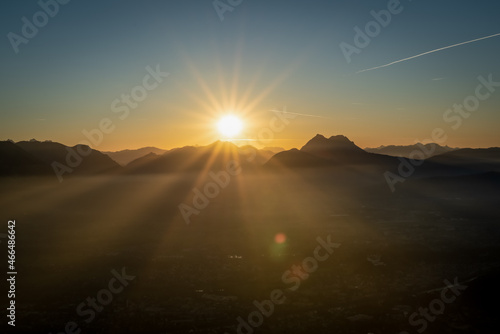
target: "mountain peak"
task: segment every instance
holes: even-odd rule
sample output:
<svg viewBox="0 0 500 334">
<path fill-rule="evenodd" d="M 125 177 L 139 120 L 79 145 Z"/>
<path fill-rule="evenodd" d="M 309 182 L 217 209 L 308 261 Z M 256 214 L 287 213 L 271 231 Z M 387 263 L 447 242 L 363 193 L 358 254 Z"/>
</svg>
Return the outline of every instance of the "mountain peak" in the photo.
<svg viewBox="0 0 500 334">
<path fill-rule="evenodd" d="M 337 141 L 342 141 L 351 143 L 353 142 L 349 140 L 346 136 L 342 135 L 334 135 L 336 136 L 332 136 L 328 139 L 330 140 Z"/>
<path fill-rule="evenodd" d="M 340 135 L 332 136 L 327 139 L 324 135 L 318 134 L 307 142 L 301 149 L 301 151 L 325 158 L 333 158 L 335 159 L 345 157 L 346 155 L 359 154 L 364 151 L 357 146 L 344 135 Z"/>
<path fill-rule="evenodd" d="M 327 145 L 328 147 L 329 143 L 329 139 L 328 139 L 324 136 L 320 134 L 317 134 L 304 145 L 301 149 L 302 151 L 305 148 L 319 147 Z"/>
<path fill-rule="evenodd" d="M 326 137 L 320 134 L 316 134 L 312 139 L 312 140 L 317 139 L 326 139 Z"/>
<path fill-rule="evenodd" d="M 317 134 L 303 146 L 301 150 L 309 150 L 319 148 L 324 149 L 324 148 L 347 149 L 354 149 L 359 150 L 361 149 L 357 146 L 344 135 L 338 135 L 332 136 L 328 139 L 324 136 L 320 134 Z"/>
</svg>

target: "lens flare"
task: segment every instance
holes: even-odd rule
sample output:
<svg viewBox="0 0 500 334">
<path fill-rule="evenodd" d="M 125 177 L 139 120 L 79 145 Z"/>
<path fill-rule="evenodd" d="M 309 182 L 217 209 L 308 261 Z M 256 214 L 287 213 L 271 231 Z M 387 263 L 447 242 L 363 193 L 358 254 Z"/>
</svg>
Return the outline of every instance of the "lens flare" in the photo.
<svg viewBox="0 0 500 334">
<path fill-rule="evenodd" d="M 282 233 L 278 233 L 275 237 L 275 241 L 277 244 L 281 244 L 285 243 L 287 238 L 286 239 L 286 235 Z"/>
</svg>

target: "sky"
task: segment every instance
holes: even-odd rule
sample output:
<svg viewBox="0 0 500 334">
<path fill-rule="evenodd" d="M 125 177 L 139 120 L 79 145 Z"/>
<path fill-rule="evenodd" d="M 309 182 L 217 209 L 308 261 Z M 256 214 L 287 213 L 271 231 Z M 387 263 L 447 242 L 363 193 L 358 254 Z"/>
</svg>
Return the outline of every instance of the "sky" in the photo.
<svg viewBox="0 0 500 334">
<path fill-rule="evenodd" d="M 455 147 L 500 147 L 500 87 L 493 84 L 500 81 L 500 35 L 453 47 L 446 47 L 500 33 L 500 1 L 431 0 L 371 1 L 341 0 L 276 1 L 262 0 L 149 0 L 145 1 L 113 0 L 58 0 L 24 1 L 6 0 L 0 3 L 0 28 L 4 36 L 0 45 L 0 140 L 52 140 L 68 145 L 90 142 L 95 149 L 106 151 L 154 146 L 167 149 L 187 145 L 206 145 L 221 138 L 216 129 L 217 120 L 228 112 L 243 119 L 244 129 L 235 142 L 259 146 L 300 147 L 317 133 L 329 136 L 343 134 L 361 147 L 376 147 L 382 145 L 406 145 L 431 140 L 436 129 L 441 129 L 440 144 Z M 470 112 L 449 110 L 468 102 Z"/>
</svg>

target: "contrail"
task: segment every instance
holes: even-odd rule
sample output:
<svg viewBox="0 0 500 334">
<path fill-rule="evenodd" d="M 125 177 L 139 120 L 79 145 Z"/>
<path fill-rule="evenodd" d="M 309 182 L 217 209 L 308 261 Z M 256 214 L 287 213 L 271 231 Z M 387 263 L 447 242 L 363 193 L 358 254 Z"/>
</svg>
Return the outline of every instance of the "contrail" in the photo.
<svg viewBox="0 0 500 334">
<path fill-rule="evenodd" d="M 402 59 L 383 65 L 375 67 L 362 70 L 355 72 L 356 74 L 368 71 L 375 70 L 380 68 L 387 67 L 392 65 L 419 57 L 436 52 L 455 47 L 475 42 L 482 40 L 487 39 L 498 36 L 500 36 L 500 32 L 492 35 L 460 43 L 444 47 L 426 52 L 417 55 Z"/>
<path fill-rule="evenodd" d="M 319 118 L 332 119 L 332 118 L 316 115 L 306 114 L 290 112 L 286 111 L 286 108 L 285 111 L 281 110 L 269 110 L 272 112 L 278 113 L 282 113 L 294 115 L 301 116 L 310 117 Z"/>
</svg>

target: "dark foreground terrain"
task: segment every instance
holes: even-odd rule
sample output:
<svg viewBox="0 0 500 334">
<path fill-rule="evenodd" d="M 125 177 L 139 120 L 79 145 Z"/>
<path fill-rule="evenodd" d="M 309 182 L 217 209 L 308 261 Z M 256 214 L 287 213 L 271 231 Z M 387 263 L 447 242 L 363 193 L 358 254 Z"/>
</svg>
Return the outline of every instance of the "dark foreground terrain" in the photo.
<svg viewBox="0 0 500 334">
<path fill-rule="evenodd" d="M 7 220 L 16 219 L 16 327 L 7 330 L 20 333 L 87 333 L 322 333 L 498 333 L 500 245 L 498 176 L 487 175 L 407 181 L 391 194 L 381 174 L 379 182 L 364 183 L 363 178 L 353 174 L 308 172 L 300 173 L 263 172 L 235 175 L 225 187 L 186 223 L 179 210 L 179 204 L 193 205 L 193 188 L 202 191 L 209 180 L 190 173 L 165 176 L 111 176 L 71 178 L 59 183 L 53 178 L 1 178 L 0 198 L 1 232 L 7 234 Z M 274 290 L 282 291 L 279 304 L 268 303 Z M 320 244 L 317 238 L 336 245 L 314 252 Z M 0 237 L 2 254 L 7 254 L 7 240 L 4 234 Z M 310 260 L 319 254 L 324 261 Z M 309 274 L 302 267 L 307 262 Z"/>
</svg>

